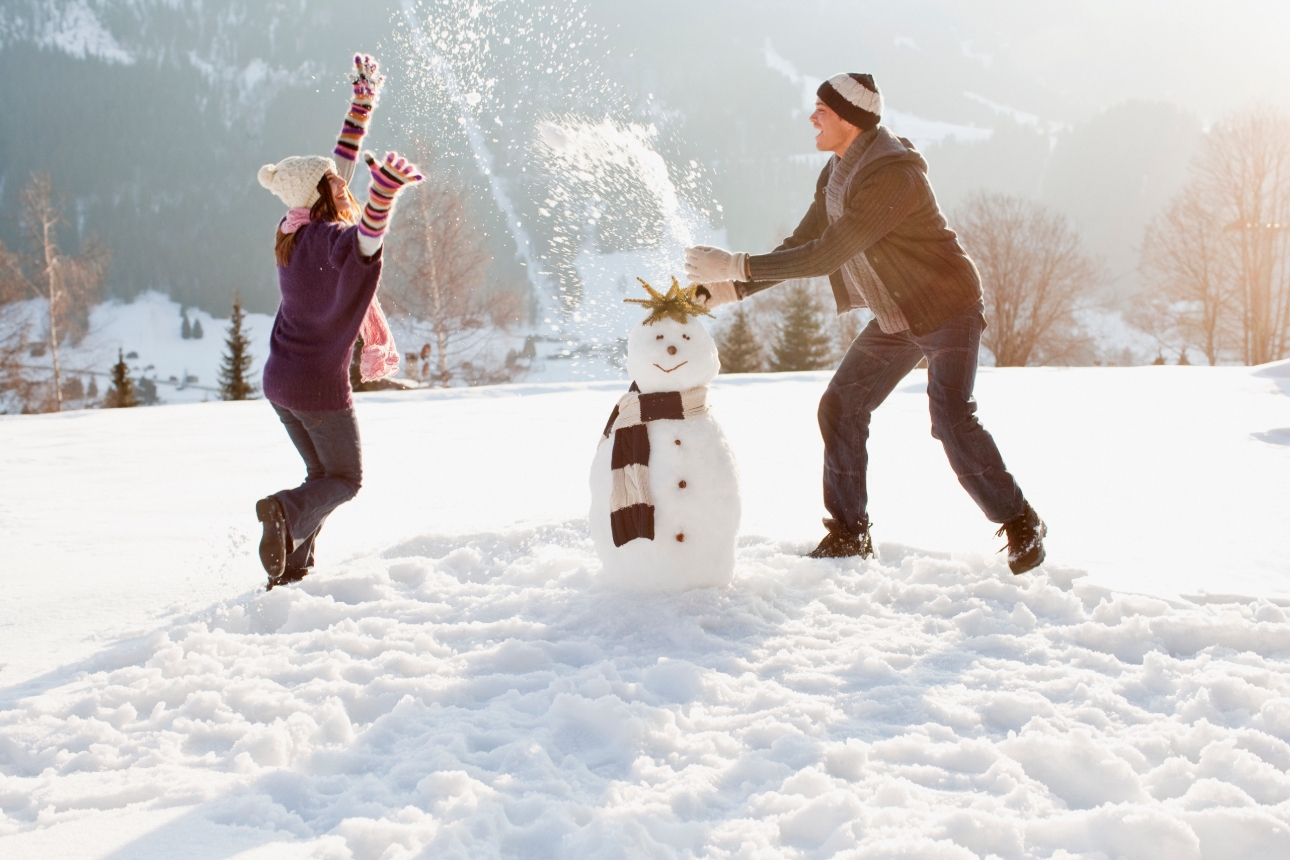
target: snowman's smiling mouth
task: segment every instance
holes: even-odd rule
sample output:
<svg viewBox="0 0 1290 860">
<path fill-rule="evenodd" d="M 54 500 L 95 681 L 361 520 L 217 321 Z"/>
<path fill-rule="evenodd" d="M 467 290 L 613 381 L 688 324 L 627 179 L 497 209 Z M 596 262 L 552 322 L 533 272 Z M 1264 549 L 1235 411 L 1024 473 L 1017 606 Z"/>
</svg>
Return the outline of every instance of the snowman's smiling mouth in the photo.
<svg viewBox="0 0 1290 860">
<path fill-rule="evenodd" d="M 670 369 L 666 369 L 655 363 L 654 366 L 659 369 L 666 373 L 670 373 L 682 366 L 688 363 L 688 360 L 682 362 L 674 367 Z"/>
</svg>

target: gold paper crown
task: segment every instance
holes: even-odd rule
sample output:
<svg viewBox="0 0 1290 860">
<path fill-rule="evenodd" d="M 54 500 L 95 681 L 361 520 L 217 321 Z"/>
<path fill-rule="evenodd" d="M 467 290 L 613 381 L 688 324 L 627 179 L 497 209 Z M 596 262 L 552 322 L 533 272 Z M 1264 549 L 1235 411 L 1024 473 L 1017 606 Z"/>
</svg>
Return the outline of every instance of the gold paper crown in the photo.
<svg viewBox="0 0 1290 860">
<path fill-rule="evenodd" d="M 650 325 L 664 318 L 670 318 L 682 324 L 687 324 L 687 316 L 712 315 L 706 308 L 695 300 L 697 285 L 681 288 L 676 278 L 672 277 L 672 285 L 666 294 L 661 294 L 648 283 L 638 277 L 637 279 L 648 293 L 650 297 L 646 299 L 623 299 L 627 303 L 639 304 L 650 310 L 650 315 L 643 324 Z"/>
</svg>

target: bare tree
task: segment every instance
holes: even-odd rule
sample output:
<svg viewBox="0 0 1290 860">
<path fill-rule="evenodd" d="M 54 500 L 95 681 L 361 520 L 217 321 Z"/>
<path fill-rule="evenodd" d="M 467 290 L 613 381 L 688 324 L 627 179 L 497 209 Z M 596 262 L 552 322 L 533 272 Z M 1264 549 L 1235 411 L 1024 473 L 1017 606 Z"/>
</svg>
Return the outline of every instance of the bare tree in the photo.
<svg viewBox="0 0 1290 860">
<path fill-rule="evenodd" d="M 427 362 L 424 376 L 445 388 L 457 380 L 476 385 L 508 380 L 512 373 L 496 353 L 500 337 L 521 314 L 521 297 L 508 291 L 489 291 L 484 279 L 490 260 L 478 228 L 472 219 L 463 188 L 439 172 L 431 172 L 420 186 L 402 200 L 396 217 L 400 222 L 392 232 L 390 266 L 393 276 L 383 294 L 393 311 L 411 317 L 414 330 L 424 332 L 429 339 L 420 356 Z M 433 153 L 421 150 L 416 156 L 417 164 L 433 164 Z"/>
<path fill-rule="evenodd" d="M 0 306 L 7 306 L 26 297 L 28 287 L 26 278 L 22 268 L 22 260 L 19 255 L 0 242 Z"/>
<path fill-rule="evenodd" d="M 1167 210 L 1150 225 L 1144 237 L 1141 266 L 1149 290 L 1138 300 L 1132 322 L 1178 350 L 1194 347 L 1204 352 L 1212 365 L 1224 355 L 1233 355 L 1249 365 L 1282 359 L 1290 352 L 1290 116 L 1271 108 L 1257 108 L 1225 117 L 1210 130 L 1192 167 L 1193 181 L 1174 199 Z"/>
<path fill-rule="evenodd" d="M 1290 116 L 1271 108 L 1256 108 L 1224 118 L 1212 128 L 1193 167 L 1199 197 L 1230 242 L 1235 265 L 1234 286 L 1240 315 L 1241 351 L 1245 364 L 1260 364 L 1284 358 L 1290 345 L 1290 152 Z"/>
<path fill-rule="evenodd" d="M 20 192 L 20 219 L 31 252 L 25 259 L 7 249 L 0 253 L 0 264 L 3 268 L 6 294 L 20 292 L 45 299 L 47 303 L 47 322 L 46 345 L 51 355 L 53 376 L 52 400 L 55 411 L 61 411 L 63 396 L 59 348 L 63 336 L 76 337 L 83 334 L 89 306 L 98 295 L 107 270 L 109 254 L 93 237 L 86 239 L 79 255 L 71 256 L 61 251 L 56 230 L 64 223 L 49 173 L 33 174 L 30 184 Z"/>
<path fill-rule="evenodd" d="M 1195 183 L 1185 188 L 1145 230 L 1139 266 L 1147 288 L 1137 299 L 1128 317 L 1132 323 L 1152 335 L 1161 345 L 1183 353 L 1189 347 L 1199 348 L 1212 366 L 1217 362 L 1238 329 L 1231 317 L 1239 302 L 1234 289 L 1235 276 L 1231 234 L 1224 232 L 1218 214 L 1206 205 L 1200 188 Z"/>
<path fill-rule="evenodd" d="M 28 296 L 28 288 L 20 256 L 0 242 L 0 397 L 0 412 L 26 409 L 32 393 L 32 385 L 26 364 L 29 347 L 30 323 L 17 302 Z"/>
<path fill-rule="evenodd" d="M 1063 216 L 1035 202 L 1011 195 L 982 192 L 969 199 L 955 217 L 965 247 L 981 273 L 989 322 L 981 340 L 1000 367 L 1069 362 L 1088 348 L 1089 340 L 1079 323 L 1077 312 L 1092 305 L 1091 294 L 1106 278 L 1103 263 L 1086 251 L 1079 236 Z"/>
<path fill-rule="evenodd" d="M 24 361 L 28 349 L 24 330 L 10 327 L 11 320 L 3 318 L 4 312 L 0 309 L 0 414 L 26 411 L 31 400 L 34 386 L 28 374 Z"/>
<path fill-rule="evenodd" d="M 29 348 L 29 322 L 14 303 L 21 294 L 18 290 L 25 285 L 10 274 L 8 268 L 15 255 L 0 243 L 0 413 L 25 410 L 32 394 L 32 384 L 26 364 Z"/>
</svg>

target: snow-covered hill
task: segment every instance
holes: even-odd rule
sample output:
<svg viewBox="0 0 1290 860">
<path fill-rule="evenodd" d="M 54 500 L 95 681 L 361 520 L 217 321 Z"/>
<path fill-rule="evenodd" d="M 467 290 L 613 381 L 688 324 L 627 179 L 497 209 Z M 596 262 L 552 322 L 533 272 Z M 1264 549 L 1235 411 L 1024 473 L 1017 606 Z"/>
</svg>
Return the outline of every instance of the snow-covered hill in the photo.
<svg viewBox="0 0 1290 860">
<path fill-rule="evenodd" d="M 301 477 L 297 458 L 264 401 L 0 418 L 0 550 L 5 598 L 0 616 L 0 851 L 5 858 L 255 858 L 554 857 L 1285 858 L 1290 840 L 1290 363 L 1262 368 L 983 370 L 979 387 L 982 416 L 1051 530 L 1049 562 L 1032 576 L 1010 576 L 988 525 L 961 492 L 928 430 L 923 378 L 912 374 L 878 415 L 873 430 L 873 512 L 882 557 L 872 562 L 811 561 L 801 555 L 819 535 L 819 438 L 812 424 L 824 374 L 720 378 L 710 398 L 742 467 L 745 513 L 736 580 L 728 590 L 628 597 L 599 586 L 585 519 L 588 461 L 620 382 L 359 396 L 366 459 L 364 492 L 332 517 L 320 545 L 322 566 L 300 585 L 263 592 L 252 501 Z"/>
<path fill-rule="evenodd" d="M 110 301 L 96 306 L 90 312 L 87 334 L 74 345 L 64 344 L 60 356 L 63 378 L 79 377 L 87 390 L 92 377 L 101 395 L 110 383 L 111 367 L 123 356 L 126 360 L 132 379 L 152 381 L 159 404 L 192 403 L 219 399 L 218 374 L 224 356 L 229 322 L 197 308 L 186 308 L 160 293 L 148 292 L 129 302 Z M 249 342 L 253 360 L 251 376 L 258 383 L 267 354 L 273 319 L 270 315 L 247 313 L 242 328 Z M 26 302 L 20 311 L 31 322 L 32 331 L 41 332 L 45 325 L 46 302 L 37 299 Z M 31 368 L 42 371 L 49 367 L 49 356 L 43 353 L 30 359 Z M 183 338 L 182 331 L 184 317 L 202 336 Z"/>
</svg>

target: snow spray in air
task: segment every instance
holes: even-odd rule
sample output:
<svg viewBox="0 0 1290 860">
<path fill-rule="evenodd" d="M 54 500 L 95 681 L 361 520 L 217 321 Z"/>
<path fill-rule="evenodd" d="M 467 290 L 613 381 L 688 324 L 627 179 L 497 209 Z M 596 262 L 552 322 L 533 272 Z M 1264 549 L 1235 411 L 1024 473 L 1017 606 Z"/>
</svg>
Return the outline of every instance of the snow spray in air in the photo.
<svg viewBox="0 0 1290 860">
<path fill-rule="evenodd" d="M 579 285 L 578 292 L 566 291 L 565 299 L 583 337 L 610 344 L 635 322 L 635 311 L 623 304 L 623 298 L 635 284 L 629 273 L 640 272 L 667 274 L 683 270 L 685 246 L 714 239 L 704 215 L 679 195 L 667 163 L 653 146 L 658 133 L 656 126 L 617 122 L 609 117 L 593 122 L 574 117 L 543 122 L 538 128 L 538 159 L 549 182 L 542 212 L 548 212 L 553 235 L 566 244 L 579 246 L 580 252 L 569 262 L 573 270 L 564 282 Z M 700 187 L 697 177 L 685 176 L 690 188 Z"/>
<path fill-rule="evenodd" d="M 505 222 L 527 274 L 537 310 L 532 332 L 544 338 L 537 365 L 546 364 L 539 379 L 593 378 L 619 375 L 624 353 L 623 333 L 631 321 L 620 305 L 637 272 L 660 278 L 680 271 L 683 246 L 703 242 L 722 243 L 723 237 L 709 226 L 711 191 L 699 162 L 687 156 L 653 94 L 627 92 L 602 72 L 600 63 L 609 48 L 579 4 L 538 4 L 512 0 L 404 0 L 402 13 L 411 30 L 400 37 L 409 55 L 415 103 L 410 106 L 443 151 L 465 144 L 459 154 L 486 178 L 491 197 Z"/>
<path fill-rule="evenodd" d="M 625 301 L 646 306 L 650 314 L 632 328 L 628 341 L 627 367 L 635 386 L 616 406 L 591 463 L 589 528 L 602 565 L 601 581 L 630 590 L 674 591 L 728 585 L 733 576 L 741 506 L 738 473 L 734 456 L 707 403 L 708 386 L 721 369 L 716 344 L 697 318 L 708 312 L 694 301 L 694 287 L 681 290 L 675 279 L 665 296 L 643 282 L 650 298 Z"/>
<path fill-rule="evenodd" d="M 456 108 L 460 124 L 481 174 L 487 178 L 493 199 L 505 217 L 508 228 L 515 242 L 518 257 L 523 261 L 526 275 L 535 294 L 540 300 L 550 294 L 541 275 L 541 267 L 533 253 L 533 245 L 511 200 L 503 179 L 494 169 L 492 154 L 485 143 L 481 128 L 470 108 L 482 99 L 476 92 L 465 93 L 452 65 L 439 54 L 426 36 L 417 17 L 413 0 L 403 0 L 403 11 L 410 30 L 413 45 L 441 78 L 450 100 Z"/>
</svg>

